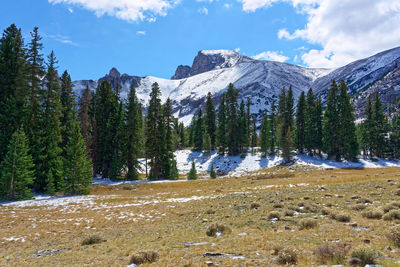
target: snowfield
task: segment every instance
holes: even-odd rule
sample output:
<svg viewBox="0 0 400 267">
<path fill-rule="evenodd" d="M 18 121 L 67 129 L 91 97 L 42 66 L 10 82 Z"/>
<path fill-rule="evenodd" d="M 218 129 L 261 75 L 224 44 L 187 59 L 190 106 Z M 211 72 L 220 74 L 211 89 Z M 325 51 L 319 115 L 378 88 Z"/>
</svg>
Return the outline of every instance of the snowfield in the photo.
<svg viewBox="0 0 400 267">
<path fill-rule="evenodd" d="M 279 156 L 265 157 L 261 157 L 261 153 L 249 154 L 242 158 L 240 155 L 234 156 L 221 156 L 216 151 L 212 151 L 209 156 L 201 152 L 196 152 L 189 150 L 182 150 L 175 152 L 178 166 L 178 170 L 182 173 L 186 173 L 190 171 L 192 161 L 195 162 L 197 173 L 208 173 L 213 163 L 216 173 L 232 176 L 236 176 L 266 168 L 269 168 L 280 165 L 283 159 Z M 338 162 L 331 160 L 326 160 L 325 158 L 313 157 L 302 154 L 293 157 L 296 165 L 305 166 L 309 166 L 323 169 L 330 168 L 370 168 L 393 167 L 400 166 L 400 162 L 396 161 L 381 159 L 377 161 L 373 161 L 369 159 L 364 159 L 360 158 L 358 162 Z"/>
</svg>

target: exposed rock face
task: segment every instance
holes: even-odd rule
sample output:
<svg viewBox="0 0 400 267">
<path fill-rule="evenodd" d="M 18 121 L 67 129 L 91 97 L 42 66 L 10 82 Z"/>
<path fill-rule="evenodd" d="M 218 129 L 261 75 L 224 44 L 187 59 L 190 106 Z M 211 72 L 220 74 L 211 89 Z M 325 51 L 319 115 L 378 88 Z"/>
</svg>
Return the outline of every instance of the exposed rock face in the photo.
<svg viewBox="0 0 400 267">
<path fill-rule="evenodd" d="M 175 80 L 177 80 L 186 78 L 190 76 L 191 68 L 190 66 L 184 65 L 179 65 L 175 73 L 175 75 L 170 79 Z"/>
</svg>

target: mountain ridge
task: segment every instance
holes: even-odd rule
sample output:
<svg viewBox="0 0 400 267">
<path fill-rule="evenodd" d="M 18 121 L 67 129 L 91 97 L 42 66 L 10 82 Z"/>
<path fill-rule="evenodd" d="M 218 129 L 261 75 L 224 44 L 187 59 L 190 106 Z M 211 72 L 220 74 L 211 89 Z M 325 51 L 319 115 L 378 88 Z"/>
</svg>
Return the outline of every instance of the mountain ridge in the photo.
<svg viewBox="0 0 400 267">
<path fill-rule="evenodd" d="M 191 66 L 178 66 L 173 77 L 169 79 L 158 78 L 153 76 L 138 77 L 120 73 L 116 68 L 112 68 L 108 74 L 97 80 L 82 80 L 73 82 L 78 96 L 87 85 L 93 91 L 101 81 L 108 80 L 114 87 L 119 85 L 122 98 L 126 98 L 132 84 L 135 87 L 139 98 L 146 108 L 151 86 L 156 81 L 160 86 L 163 101 L 170 97 L 173 103 L 173 111 L 175 116 L 188 125 L 194 115 L 204 103 L 207 93 L 211 92 L 216 103 L 219 103 L 220 96 L 227 88 L 229 83 L 233 83 L 235 87 L 239 92 L 239 98 L 245 99 L 250 98 L 252 103 L 251 108 L 251 113 L 261 120 L 265 111 L 277 97 L 282 88 L 292 86 L 295 98 L 302 92 L 312 88 L 317 96 L 321 96 L 325 100 L 332 79 L 339 80 L 345 80 L 349 86 L 349 91 L 355 98 L 356 113 L 358 117 L 362 116 L 362 110 L 365 104 L 365 100 L 370 94 L 380 92 L 379 88 L 368 91 L 373 85 L 377 85 L 380 80 L 384 79 L 387 74 L 393 72 L 389 82 L 387 77 L 385 85 L 389 84 L 393 89 L 386 95 L 384 104 L 390 104 L 392 93 L 396 98 L 399 94 L 400 83 L 399 72 L 394 71 L 400 67 L 400 46 L 379 53 L 370 57 L 358 60 L 336 69 L 326 69 L 308 68 L 291 64 L 273 61 L 257 60 L 240 54 L 233 50 L 200 50 L 195 57 Z"/>
</svg>

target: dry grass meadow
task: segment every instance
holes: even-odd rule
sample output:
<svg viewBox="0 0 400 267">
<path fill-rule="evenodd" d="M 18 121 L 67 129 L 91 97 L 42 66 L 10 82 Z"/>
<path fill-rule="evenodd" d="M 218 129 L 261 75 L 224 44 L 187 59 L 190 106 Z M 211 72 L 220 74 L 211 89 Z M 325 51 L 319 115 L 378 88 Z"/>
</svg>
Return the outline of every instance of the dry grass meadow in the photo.
<svg viewBox="0 0 400 267">
<path fill-rule="evenodd" d="M 196 181 L 110 186 L 101 185 L 93 186 L 91 194 L 84 203 L 74 202 L 60 206 L 0 206 L 0 266 L 128 266 L 134 254 L 134 261 L 141 257 L 151 258 L 152 264 L 144 262 L 143 266 L 272 266 L 286 263 L 301 266 L 315 266 L 339 263 L 346 265 L 352 256 L 363 253 L 374 258 L 381 266 L 400 266 L 400 252 L 396 246 L 400 244 L 400 232 L 398 242 L 394 239 L 389 240 L 388 235 L 400 220 L 400 168 L 313 170 L 307 167 L 277 167 L 239 177 L 219 178 L 212 180 L 204 178 Z M 151 254 L 139 254 L 147 251 Z"/>
</svg>

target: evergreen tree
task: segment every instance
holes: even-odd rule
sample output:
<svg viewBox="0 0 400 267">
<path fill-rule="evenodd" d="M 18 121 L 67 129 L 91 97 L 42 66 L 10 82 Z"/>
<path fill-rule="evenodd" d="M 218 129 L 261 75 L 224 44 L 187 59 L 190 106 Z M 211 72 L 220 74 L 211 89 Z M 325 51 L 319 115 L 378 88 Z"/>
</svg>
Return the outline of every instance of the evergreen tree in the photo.
<svg viewBox="0 0 400 267">
<path fill-rule="evenodd" d="M 0 161 L 2 161 L 6 153 L 9 142 L 13 133 L 18 130 L 26 118 L 26 100 L 28 95 L 27 69 L 25 48 L 21 32 L 13 23 L 4 32 L 0 42 L 0 120 Z"/>
<path fill-rule="evenodd" d="M 243 101 L 242 99 L 240 106 L 239 113 L 238 132 L 239 130 L 239 139 L 238 144 L 239 142 L 239 148 L 242 154 L 243 153 L 245 152 L 244 148 L 247 147 L 249 142 L 248 137 L 248 127 L 247 123 L 248 121 L 248 117 L 245 109 L 245 105 Z"/>
<path fill-rule="evenodd" d="M 174 119 L 172 113 L 172 104 L 170 99 L 168 98 L 164 106 L 163 110 L 164 114 L 165 128 L 166 135 L 165 136 L 165 150 L 166 148 L 165 155 L 163 161 L 163 177 L 169 179 L 178 179 L 178 174 L 175 157 L 174 156 L 173 133 L 173 123 Z"/>
<path fill-rule="evenodd" d="M 71 124 L 75 118 L 76 114 L 75 99 L 75 95 L 73 91 L 73 85 L 70 76 L 66 70 L 61 77 L 61 94 L 60 99 L 62 108 L 61 127 L 62 141 L 61 146 L 63 149 L 63 157 L 65 157 L 65 151 L 66 145 L 68 141 L 68 134 L 70 129 L 72 125 Z"/>
<path fill-rule="evenodd" d="M 207 99 L 205 105 L 205 120 L 206 130 L 209 136 L 210 136 L 211 144 L 211 148 L 215 150 L 216 144 L 216 113 L 214 104 L 212 98 L 210 91 L 207 96 Z"/>
<path fill-rule="evenodd" d="M 194 133 L 196 125 L 196 116 L 193 116 L 192 119 L 191 123 L 188 129 L 189 134 L 188 135 L 188 145 L 189 147 L 193 147 L 194 145 Z"/>
<path fill-rule="evenodd" d="M 179 148 L 183 149 L 185 146 L 185 142 L 186 138 L 185 133 L 185 128 L 183 123 L 181 123 L 183 122 L 179 123 Z"/>
<path fill-rule="evenodd" d="M 210 173 L 210 177 L 211 179 L 215 179 L 216 177 L 216 172 L 215 172 L 213 164 L 211 164 Z"/>
<path fill-rule="evenodd" d="M 300 153 L 304 153 L 305 137 L 306 139 L 305 132 L 305 117 L 306 101 L 305 94 L 303 91 L 300 96 L 299 100 L 297 104 L 296 123 L 296 145 L 299 152 Z"/>
<path fill-rule="evenodd" d="M 292 147 L 292 140 L 293 118 L 293 108 L 294 102 L 293 95 L 291 87 L 288 91 L 283 88 L 279 97 L 278 109 L 279 129 L 279 145 L 282 151 L 282 155 L 286 160 L 290 160 L 290 151 Z"/>
<path fill-rule="evenodd" d="M 114 96 L 113 100 L 114 104 L 117 108 L 116 113 L 112 114 L 111 119 L 111 123 L 114 130 L 111 135 L 112 152 L 112 156 L 110 165 L 109 178 L 114 180 L 121 178 L 121 173 L 124 163 L 124 157 L 123 153 L 125 146 L 124 142 L 126 142 L 124 133 L 125 115 L 125 110 L 124 103 L 120 99 L 119 93 L 120 91 L 118 84 L 114 89 Z"/>
<path fill-rule="evenodd" d="M 194 141 L 194 150 L 197 151 L 201 151 L 203 147 L 203 135 L 204 131 L 203 122 L 202 110 L 200 109 L 197 116 L 194 132 L 194 137 L 193 135 Z"/>
<path fill-rule="evenodd" d="M 219 153 L 223 155 L 224 155 L 226 147 L 227 147 L 227 135 L 226 114 L 226 107 L 225 102 L 226 98 L 224 93 L 221 97 L 221 99 L 220 104 L 218 110 L 218 122 L 217 137 L 219 148 Z"/>
<path fill-rule="evenodd" d="M 340 157 L 344 157 L 345 159 L 355 161 L 357 157 L 358 153 L 359 146 L 357 141 L 354 111 L 350 100 L 350 96 L 347 92 L 348 88 L 346 84 L 343 80 L 340 82 L 339 89 L 338 110 L 338 114 L 340 119 L 338 124 L 339 146 L 339 151 Z"/>
<path fill-rule="evenodd" d="M 40 157 L 42 153 L 41 139 L 43 129 L 41 123 L 42 119 L 42 109 L 43 91 L 41 87 L 41 77 L 43 77 L 45 73 L 44 60 L 43 56 L 41 52 L 43 48 L 43 44 L 40 42 L 42 39 L 38 32 L 38 27 L 35 27 L 31 33 L 32 40 L 28 45 L 27 55 L 28 69 L 28 80 L 30 85 L 29 88 L 30 92 L 28 94 L 27 108 L 29 111 L 26 124 L 25 122 L 25 129 L 30 145 L 30 150 L 34 163 L 38 163 L 40 161 Z"/>
<path fill-rule="evenodd" d="M 79 102 L 79 117 L 81 124 L 83 138 L 84 138 L 88 152 L 90 152 L 91 142 L 91 133 L 90 112 L 91 95 L 90 90 L 88 85 L 82 93 L 82 95 Z"/>
<path fill-rule="evenodd" d="M 43 151 L 39 161 L 36 167 L 36 175 L 35 186 L 37 190 L 41 191 L 45 190 L 48 194 L 53 194 L 56 192 L 63 191 L 65 186 L 62 153 L 60 145 L 62 141 L 61 128 L 62 108 L 60 99 L 61 91 L 61 87 L 59 83 L 56 65 L 57 61 L 53 52 L 50 53 L 47 65 L 46 81 L 45 85 L 46 89 L 44 103 L 43 102 L 44 109 L 42 126 L 43 128 L 42 135 L 42 143 Z"/>
<path fill-rule="evenodd" d="M 68 130 L 68 138 L 65 150 L 64 166 L 65 170 L 66 183 L 65 192 L 69 194 L 89 194 L 89 185 L 92 178 L 91 162 L 87 153 L 86 144 L 82 136 L 81 129 L 80 125 L 77 119 L 76 113 L 75 112 L 70 123 L 70 127 Z"/>
<path fill-rule="evenodd" d="M 374 129 L 373 115 L 372 106 L 371 95 L 370 97 L 369 95 L 367 104 L 365 110 L 365 114 L 364 112 L 365 119 L 362 123 L 360 127 L 360 135 L 361 135 L 360 139 L 361 147 L 364 153 L 364 155 L 369 156 L 367 155 L 371 156 L 371 151 L 372 151 L 371 147 L 372 141 L 372 136 Z"/>
<path fill-rule="evenodd" d="M 315 102 L 315 106 L 313 114 L 313 141 L 312 139 L 313 144 L 313 148 L 317 150 L 319 155 L 322 156 L 323 142 L 323 128 L 322 121 L 323 119 L 322 102 L 321 98 L 317 98 L 319 99 Z"/>
<path fill-rule="evenodd" d="M 190 180 L 196 180 L 198 178 L 196 169 L 195 164 L 194 160 L 193 162 L 192 160 L 192 165 L 190 170 L 187 176 L 187 179 Z"/>
<path fill-rule="evenodd" d="M 12 135 L 4 161 L 0 164 L 0 199 L 15 200 L 19 200 L 30 199 L 33 195 L 30 190 L 29 186 L 33 184 L 34 176 L 34 166 L 32 158 L 29 153 L 28 141 L 22 129 L 21 129 Z"/>
<path fill-rule="evenodd" d="M 251 147 L 251 109 L 250 111 L 251 104 L 251 100 L 248 96 L 246 104 L 247 112 L 246 111 L 247 117 L 247 123 L 246 121 L 247 129 L 247 137 L 248 145 L 250 144 Z"/>
<path fill-rule="evenodd" d="M 386 116 L 384 112 L 384 108 L 381 101 L 378 92 L 373 99 L 372 110 L 372 117 L 373 123 L 370 133 L 371 143 L 370 145 L 372 154 L 378 157 L 384 157 L 384 150 L 387 144 L 387 140 L 386 137 L 389 131 L 389 124 Z"/>
<path fill-rule="evenodd" d="M 276 124 L 276 112 L 275 101 L 272 101 L 271 106 L 271 113 L 269 121 L 269 130 L 270 134 L 269 143 L 269 150 L 273 153 L 275 152 L 276 138 L 276 131 L 277 133 Z"/>
<path fill-rule="evenodd" d="M 316 107 L 314 96 L 312 88 L 311 87 L 307 93 L 304 115 L 304 135 L 305 139 L 304 141 L 304 145 L 309 154 L 312 155 L 315 148 L 315 133 L 316 123 L 314 120 L 315 116 L 314 115 Z"/>
<path fill-rule="evenodd" d="M 339 90 L 337 85 L 335 81 L 333 80 L 330 88 L 328 94 L 326 108 L 323 119 L 323 141 L 324 151 L 328 154 L 328 158 L 331 159 L 333 158 L 339 161 L 340 160 L 339 141 L 339 113 L 338 106 Z"/>
<path fill-rule="evenodd" d="M 205 135 L 204 133 L 203 140 L 204 138 L 203 143 L 203 151 L 204 151 L 206 155 L 210 155 L 211 151 L 211 139 L 207 132 Z"/>
<path fill-rule="evenodd" d="M 269 146 L 268 139 L 269 139 L 268 124 L 268 117 L 267 112 L 266 112 L 262 121 L 262 123 L 260 133 L 260 143 L 262 155 L 264 157 L 266 157 Z"/>
<path fill-rule="evenodd" d="M 136 95 L 136 91 L 132 85 L 129 93 L 128 100 L 126 107 L 126 121 L 124 133 L 125 135 L 124 141 L 126 142 L 125 147 L 125 152 L 124 156 L 126 160 L 127 173 L 126 174 L 126 179 L 135 180 L 139 178 L 139 172 L 141 169 L 139 159 L 141 150 L 143 149 L 143 125 L 142 108 L 140 103 Z"/>
<path fill-rule="evenodd" d="M 391 156 L 394 158 L 400 159 L 400 115 L 397 115 L 392 118 L 391 129 L 390 138 Z"/>
<path fill-rule="evenodd" d="M 230 84 L 226 93 L 226 114 L 227 114 L 226 118 L 227 126 L 227 141 L 228 151 L 230 155 L 235 155 L 239 153 L 240 135 L 239 124 L 238 126 L 237 98 L 238 92 L 234 89 L 233 84 Z"/>
<path fill-rule="evenodd" d="M 250 121 L 252 122 L 251 133 L 251 141 L 252 153 L 254 153 L 254 148 L 257 147 L 257 138 L 258 140 L 257 132 L 256 121 L 256 117 L 255 117 Z"/>
</svg>

